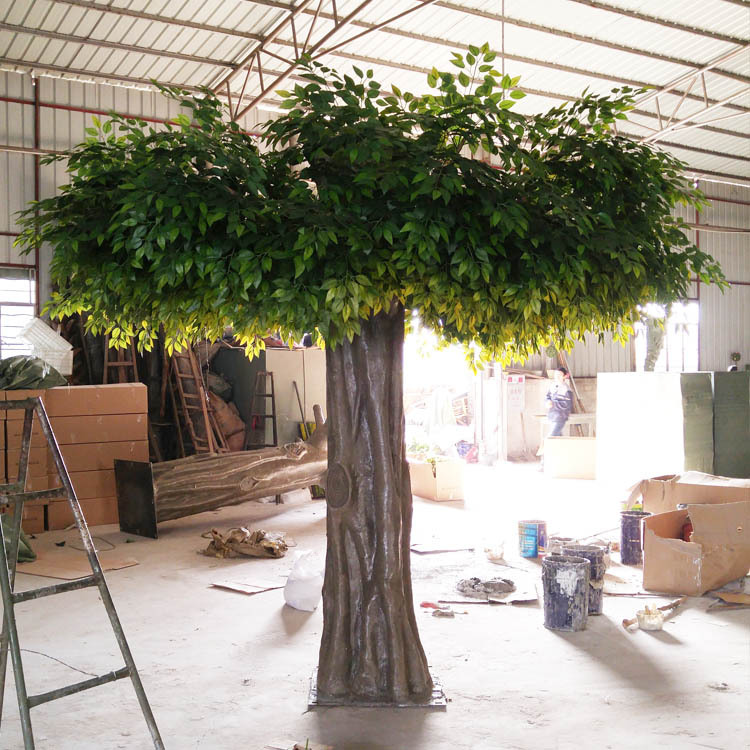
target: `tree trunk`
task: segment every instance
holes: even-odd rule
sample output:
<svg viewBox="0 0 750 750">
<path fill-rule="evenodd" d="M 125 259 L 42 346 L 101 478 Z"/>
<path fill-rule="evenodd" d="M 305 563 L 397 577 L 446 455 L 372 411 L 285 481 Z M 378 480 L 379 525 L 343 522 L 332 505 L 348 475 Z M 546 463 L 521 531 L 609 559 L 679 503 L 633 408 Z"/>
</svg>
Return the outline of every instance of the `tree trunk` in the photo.
<svg viewBox="0 0 750 750">
<path fill-rule="evenodd" d="M 427 702 L 432 694 L 432 682 L 418 632 L 414 613 L 410 566 L 410 536 L 412 520 L 412 495 L 404 442 L 403 371 L 404 308 L 395 302 L 391 310 L 361 321 L 361 335 L 326 350 L 328 407 L 327 550 L 323 603 L 324 622 L 318 670 L 318 702 L 322 704 L 380 703 L 384 705 Z"/>
<path fill-rule="evenodd" d="M 327 425 L 323 423 L 320 408 L 315 405 L 317 428 L 308 441 L 258 450 L 224 454 L 200 454 L 153 465 L 153 490 L 157 523 L 283 493 L 317 484 L 324 483 L 327 466 Z"/>
</svg>

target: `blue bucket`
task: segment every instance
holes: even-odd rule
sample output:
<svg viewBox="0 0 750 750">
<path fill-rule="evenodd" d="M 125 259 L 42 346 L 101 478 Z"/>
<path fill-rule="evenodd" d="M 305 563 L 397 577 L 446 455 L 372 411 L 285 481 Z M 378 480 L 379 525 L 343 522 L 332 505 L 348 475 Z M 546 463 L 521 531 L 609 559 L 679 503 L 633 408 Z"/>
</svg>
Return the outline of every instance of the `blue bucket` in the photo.
<svg viewBox="0 0 750 750">
<path fill-rule="evenodd" d="M 546 554 L 547 538 L 546 522 L 539 520 L 526 520 L 524 521 L 519 521 L 518 527 L 519 531 L 519 552 L 522 558 L 535 558 Z"/>
</svg>

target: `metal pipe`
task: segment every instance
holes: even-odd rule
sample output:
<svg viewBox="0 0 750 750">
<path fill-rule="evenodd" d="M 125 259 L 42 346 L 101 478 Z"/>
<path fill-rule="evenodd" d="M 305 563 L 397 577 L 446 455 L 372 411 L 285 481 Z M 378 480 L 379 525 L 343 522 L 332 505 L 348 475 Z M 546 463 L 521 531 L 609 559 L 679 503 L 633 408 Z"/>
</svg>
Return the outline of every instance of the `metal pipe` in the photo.
<svg viewBox="0 0 750 750">
<path fill-rule="evenodd" d="M 40 108 L 40 95 L 39 90 L 40 84 L 38 79 L 32 76 L 32 86 L 34 94 L 34 146 L 38 151 L 40 147 L 40 131 L 41 127 Z M 34 281 L 35 291 L 35 315 L 39 315 L 40 307 L 40 243 L 37 236 L 34 243 L 34 263 L 35 277 Z M 40 199 L 41 189 L 41 166 L 39 152 L 33 156 L 34 162 L 34 199 L 37 204 Z M 38 209 L 35 209 L 35 218 L 38 219 L 39 215 Z"/>
<path fill-rule="evenodd" d="M 699 316 L 697 330 L 697 343 L 698 349 L 697 366 L 697 370 L 701 371 L 701 327 L 700 322 L 702 318 L 700 314 L 700 294 L 701 290 L 700 283 L 700 277 L 696 276 L 696 295 L 697 299 Z M 699 213 L 697 205 L 694 209 L 696 232 L 695 231 L 696 247 L 700 248 L 700 233 L 697 229 L 699 222 Z M 695 189 L 699 188 L 699 180 L 695 179 Z"/>
<path fill-rule="evenodd" d="M 26 27 L 19 25 L 0 22 L 0 29 L 17 34 L 23 34 L 35 37 L 41 37 L 71 43 L 136 53 L 179 60 L 183 61 L 220 67 L 233 68 L 233 62 L 208 58 L 146 47 L 124 44 L 117 42 L 95 39 L 91 37 L 71 35 L 43 29 Z"/>
<path fill-rule="evenodd" d="M 48 596 L 89 587 L 98 584 L 94 575 L 89 576 L 62 583 L 12 594 L 13 602 L 15 604 L 27 601 L 39 599 Z"/>
<path fill-rule="evenodd" d="M 29 707 L 34 707 L 47 702 L 54 700 L 121 679 L 130 675 L 130 668 L 124 667 L 107 674 L 78 682 L 41 694 L 33 695 L 28 697 Z"/>
</svg>

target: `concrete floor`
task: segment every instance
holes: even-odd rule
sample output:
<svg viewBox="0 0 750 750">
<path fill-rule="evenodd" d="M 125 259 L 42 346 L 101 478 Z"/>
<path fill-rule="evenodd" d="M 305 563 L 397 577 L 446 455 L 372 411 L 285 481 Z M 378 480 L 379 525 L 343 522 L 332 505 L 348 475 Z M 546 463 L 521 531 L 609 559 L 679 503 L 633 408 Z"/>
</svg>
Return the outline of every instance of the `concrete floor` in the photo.
<svg viewBox="0 0 750 750">
<path fill-rule="evenodd" d="M 159 541 L 139 539 L 131 544 L 113 527 L 98 527 L 93 533 L 117 545 L 114 555 L 135 557 L 140 565 L 107 573 L 108 582 L 168 750 L 204 750 L 286 748 L 308 739 L 341 750 L 545 749 L 632 748 L 712 748 L 730 750 L 750 747 L 750 611 L 706 612 L 709 598 L 690 599 L 659 633 L 625 632 L 619 623 L 648 602 L 661 604 L 668 600 L 606 597 L 603 616 L 590 618 L 586 631 L 565 634 L 544 629 L 541 607 L 465 606 L 468 614 L 440 620 L 421 608 L 417 613 L 424 647 L 450 701 L 446 711 L 415 709 L 306 709 L 310 673 L 316 664 L 322 621 L 320 610 L 307 614 L 285 607 L 281 589 L 249 597 L 209 587 L 216 580 L 284 582 L 293 554 L 279 560 L 219 560 L 196 554 L 208 543 L 199 536 L 213 526 L 223 531 L 237 524 L 289 533 L 301 549 L 324 555 L 325 505 L 301 492 L 286 496 L 284 505 L 251 504 L 161 524 Z M 579 537 L 614 528 L 623 491 L 594 481 L 550 480 L 530 465 L 510 464 L 495 468 L 469 466 L 466 502 L 436 503 L 416 499 L 414 541 L 466 542 L 480 549 L 505 542 L 507 562 L 524 570 L 489 565 L 481 551 L 412 556 L 416 603 L 436 597 L 451 598 L 456 579 L 472 573 L 499 575 L 532 585 L 539 577 L 539 563 L 517 559 L 515 526 L 518 518 L 545 518 L 550 532 Z M 152 747 L 129 681 L 124 680 L 35 708 L 32 712 L 38 750 L 137 750 Z M 86 672 L 100 673 L 123 665 L 97 595 L 88 589 L 17 606 L 21 647 L 53 656 Z M 39 654 L 25 652 L 24 657 L 29 692 L 41 692 L 84 677 Z M 12 679 L 8 677 L 0 750 L 23 748 Z M 53 541 L 75 542 L 75 531 L 40 534 L 34 545 L 46 558 L 60 552 Z M 20 573 L 17 589 L 36 587 L 53 581 Z M 614 566 L 610 571 L 627 579 L 632 569 Z"/>
</svg>

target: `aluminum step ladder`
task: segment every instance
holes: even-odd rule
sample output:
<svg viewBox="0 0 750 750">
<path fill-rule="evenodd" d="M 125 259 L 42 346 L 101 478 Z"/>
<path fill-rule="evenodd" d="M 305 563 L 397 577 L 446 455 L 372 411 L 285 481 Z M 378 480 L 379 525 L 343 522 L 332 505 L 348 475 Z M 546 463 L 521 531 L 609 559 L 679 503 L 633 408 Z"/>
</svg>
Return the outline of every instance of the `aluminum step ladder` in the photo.
<svg viewBox="0 0 750 750">
<path fill-rule="evenodd" d="M 164 746 L 102 571 L 94 545 L 41 398 L 36 397 L 22 400 L 0 402 L 0 410 L 25 410 L 17 482 L 0 485 L 0 503 L 13 505 L 12 529 L 6 550 L 5 534 L 0 523 L 0 544 L 4 553 L 0 565 L 0 584 L 3 606 L 3 624 L 0 639 L 0 719 L 2 715 L 8 648 L 11 654 L 25 750 L 35 750 L 30 714 L 30 709 L 47 702 L 127 677 L 131 680 L 156 750 L 163 750 Z M 27 694 L 14 608 L 16 604 L 66 592 L 93 586 L 97 587 L 126 665 L 106 674 L 36 695 Z M 48 499 L 65 496 L 69 501 L 93 574 L 76 580 L 21 592 L 14 592 L 18 550 L 24 502 L 35 499 Z M 62 486 L 55 489 L 25 492 L 34 413 L 36 415 L 53 457 Z"/>
</svg>

